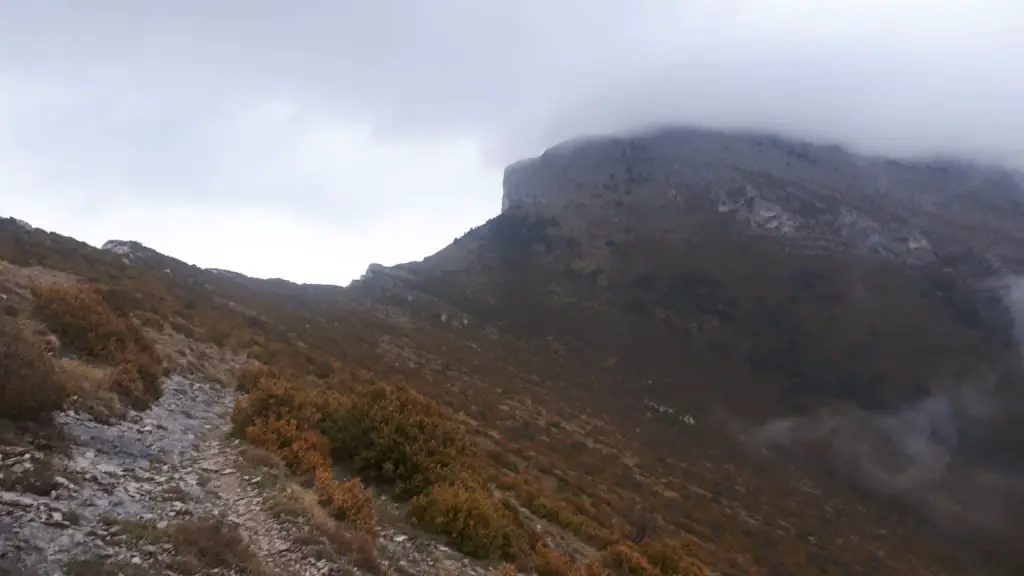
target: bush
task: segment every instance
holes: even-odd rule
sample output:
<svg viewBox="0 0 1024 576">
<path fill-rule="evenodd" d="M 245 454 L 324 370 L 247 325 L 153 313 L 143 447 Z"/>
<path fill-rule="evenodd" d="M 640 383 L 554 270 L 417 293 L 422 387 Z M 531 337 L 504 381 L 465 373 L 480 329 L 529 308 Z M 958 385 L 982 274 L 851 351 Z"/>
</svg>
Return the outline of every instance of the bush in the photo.
<svg viewBox="0 0 1024 576">
<path fill-rule="evenodd" d="M 236 386 L 236 390 L 243 394 L 247 394 L 253 391 L 262 380 L 278 376 L 272 370 L 265 365 L 256 363 L 257 364 L 248 364 L 241 367 L 235 372 Z"/>
<path fill-rule="evenodd" d="M 600 526 L 563 501 L 557 500 L 554 494 L 549 495 L 540 490 L 528 488 L 524 486 L 518 490 L 523 506 L 531 512 L 544 519 L 564 528 L 572 534 L 590 543 L 609 544 L 615 540 L 610 531 Z"/>
<path fill-rule="evenodd" d="M 461 475 L 472 475 L 473 446 L 465 432 L 454 420 L 453 416 L 444 412 L 440 407 L 407 387 L 384 384 L 372 384 L 357 389 L 350 401 L 323 402 L 330 416 L 324 423 L 324 433 L 331 439 L 332 451 L 336 458 L 350 462 L 360 471 L 381 482 L 395 486 L 399 497 L 414 497 L 439 484 L 453 480 Z"/>
<path fill-rule="evenodd" d="M 321 415 L 317 407 L 317 400 L 312 394 L 311 390 L 297 388 L 280 378 L 268 375 L 261 378 L 253 385 L 251 392 L 237 399 L 231 416 L 233 432 L 240 438 L 247 439 L 248 429 L 253 425 L 271 420 L 293 420 L 301 428 L 315 430 L 320 427 Z"/>
<path fill-rule="evenodd" d="M 370 534 L 376 531 L 376 514 L 372 493 L 364 487 L 357 477 L 344 482 L 339 482 L 328 467 L 322 467 L 316 471 L 315 480 L 315 490 L 321 505 L 336 519 L 350 523 Z"/>
<path fill-rule="evenodd" d="M 254 372 L 247 386 L 251 392 L 237 401 L 232 418 L 236 434 L 245 438 L 246 430 L 255 423 L 271 419 L 293 419 L 300 428 L 316 430 L 329 440 L 332 458 L 350 465 L 357 471 L 387 485 L 394 486 L 399 497 L 410 498 L 422 493 L 431 487 L 473 473 L 473 447 L 464 430 L 437 405 L 404 386 L 374 384 L 358 387 L 349 394 L 333 389 L 317 389 L 291 384 L 267 371 L 258 373 Z"/>
<path fill-rule="evenodd" d="M 4 317 L 0 319 L 0 418 L 16 421 L 45 421 L 56 411 L 62 408 L 66 399 L 66 392 L 53 362 L 42 345 L 30 338 L 16 321 Z"/>
<path fill-rule="evenodd" d="M 263 448 L 278 456 L 289 470 L 298 475 L 304 475 L 327 467 L 329 463 L 329 445 L 326 439 L 316 431 L 303 427 L 295 419 L 271 417 L 267 419 L 258 421 L 246 429 L 246 439 L 250 443 Z"/>
<path fill-rule="evenodd" d="M 643 541 L 639 546 L 639 551 L 647 560 L 650 565 L 666 576 L 705 576 L 707 572 L 706 568 L 697 560 L 693 558 L 691 553 L 682 542 L 665 538 Z"/>
<path fill-rule="evenodd" d="M 545 545 L 541 544 L 536 547 L 534 554 L 534 571 L 537 576 L 568 576 L 572 570 L 572 565 L 570 559 L 564 554 Z"/>
<path fill-rule="evenodd" d="M 619 543 L 605 549 L 602 554 L 602 563 L 614 573 L 626 576 L 660 576 L 658 569 L 652 566 L 644 555 L 632 545 Z"/>
<path fill-rule="evenodd" d="M 463 483 L 436 485 L 413 500 L 409 513 L 410 518 L 425 529 L 450 537 L 455 548 L 471 556 L 479 558 L 512 560 L 523 557 L 529 552 L 529 535 L 521 523 L 517 512 L 512 505 L 496 496 L 493 492 L 482 487 Z"/>
<path fill-rule="evenodd" d="M 120 369 L 134 372 L 134 377 L 128 373 L 121 373 L 119 387 L 125 390 L 129 404 L 138 409 L 143 409 L 161 396 L 162 392 L 159 380 L 163 373 L 162 361 L 154 345 L 130 319 L 114 312 L 96 289 L 80 285 L 50 285 L 33 289 L 35 313 L 59 339 L 61 343 L 88 358 L 101 361 Z"/>
<path fill-rule="evenodd" d="M 358 386 L 348 394 L 337 389 L 315 388 L 291 384 L 271 372 L 257 369 L 243 375 L 248 393 L 237 400 L 231 421 L 236 434 L 280 456 L 292 471 L 303 474 L 313 470 L 316 492 L 321 503 L 334 517 L 368 529 L 375 525 L 372 495 L 357 479 L 339 483 L 331 474 L 330 464 L 333 458 L 351 465 L 355 470 L 394 487 L 399 497 L 412 497 L 409 518 L 427 529 L 450 537 L 457 549 L 479 558 L 512 560 L 529 557 L 531 535 L 522 523 L 517 508 L 476 482 L 473 446 L 464 430 L 436 404 L 403 386 L 376 383 Z"/>
</svg>

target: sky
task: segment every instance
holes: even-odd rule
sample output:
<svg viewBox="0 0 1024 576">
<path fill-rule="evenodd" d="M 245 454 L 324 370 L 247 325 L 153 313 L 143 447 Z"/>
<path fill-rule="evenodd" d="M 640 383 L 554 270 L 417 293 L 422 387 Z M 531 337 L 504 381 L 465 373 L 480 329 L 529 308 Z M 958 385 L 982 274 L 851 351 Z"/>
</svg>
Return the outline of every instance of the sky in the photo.
<svg viewBox="0 0 1024 576">
<path fill-rule="evenodd" d="M 665 123 L 771 130 L 885 154 L 955 154 L 1024 165 L 1024 3 L 1017 0 L 307 0 L 0 0 L 0 213 L 97 245 L 109 239 L 135 240 L 193 264 L 294 281 L 345 284 L 375 262 L 387 265 L 424 258 L 500 211 L 503 166 L 571 137 Z"/>
</svg>

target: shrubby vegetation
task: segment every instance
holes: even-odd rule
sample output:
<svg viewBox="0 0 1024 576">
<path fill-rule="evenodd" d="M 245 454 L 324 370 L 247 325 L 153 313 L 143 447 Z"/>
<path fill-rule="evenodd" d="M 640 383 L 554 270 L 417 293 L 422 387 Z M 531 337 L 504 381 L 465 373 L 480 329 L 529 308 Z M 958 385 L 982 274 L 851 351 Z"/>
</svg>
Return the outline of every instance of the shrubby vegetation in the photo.
<svg viewBox="0 0 1024 576">
<path fill-rule="evenodd" d="M 118 314 L 109 307 L 95 288 L 79 285 L 52 284 L 32 289 L 34 315 L 41 323 L 19 317 L 16 309 L 0 319 L 0 418 L 21 421 L 40 421 L 66 406 L 69 399 L 75 398 L 79 406 L 88 405 L 99 421 L 110 420 L 123 413 L 121 403 L 138 410 L 144 409 L 161 396 L 162 360 L 154 345 L 129 317 Z"/>
<path fill-rule="evenodd" d="M 332 468 L 337 464 L 370 480 L 408 503 L 408 519 L 423 528 L 447 537 L 456 549 L 477 558 L 531 563 L 540 576 L 595 576 L 606 572 L 639 576 L 702 575 L 699 565 L 686 558 L 671 556 L 682 551 L 663 544 L 613 544 L 598 558 L 573 562 L 568 556 L 544 545 L 543 538 L 526 524 L 517 503 L 484 481 L 478 452 L 465 430 L 441 407 L 406 386 L 380 382 L 337 384 L 331 387 L 289 381 L 264 366 L 247 366 L 238 371 L 238 386 L 246 393 L 237 400 L 232 419 L 235 434 L 279 456 L 291 472 L 301 476 L 312 475 L 320 502 L 337 519 L 371 531 L 376 523 L 372 495 L 357 477 L 339 482 Z M 537 496 L 532 507 L 548 511 L 553 519 L 574 517 L 569 509 L 552 501 L 539 505 Z"/>
<path fill-rule="evenodd" d="M 162 395 L 160 379 L 163 374 L 163 362 L 154 345 L 131 319 L 112 310 L 97 288 L 75 284 L 66 285 L 54 284 L 36 288 L 33 292 L 35 314 L 59 340 L 62 347 L 78 354 L 89 360 L 101 362 L 115 368 L 111 381 L 111 388 L 133 408 L 139 410 L 145 409 Z"/>
<path fill-rule="evenodd" d="M 40 422 L 48 419 L 52 413 L 62 407 L 66 398 L 66 389 L 45 347 L 29 335 L 18 321 L 7 317 L 0 317 L 0 418 L 18 421 Z"/>
</svg>

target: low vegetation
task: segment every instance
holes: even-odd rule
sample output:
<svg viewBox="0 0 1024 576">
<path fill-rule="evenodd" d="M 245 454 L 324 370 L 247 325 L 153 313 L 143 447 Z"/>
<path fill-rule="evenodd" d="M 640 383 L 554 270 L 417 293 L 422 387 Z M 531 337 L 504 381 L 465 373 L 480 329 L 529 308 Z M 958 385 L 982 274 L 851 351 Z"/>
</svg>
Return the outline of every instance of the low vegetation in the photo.
<svg viewBox="0 0 1024 576">
<path fill-rule="evenodd" d="M 192 575 L 209 574 L 213 571 L 227 570 L 248 576 L 277 576 L 274 572 L 264 565 L 234 524 L 217 517 L 202 517 L 172 523 L 162 526 L 152 522 L 110 518 L 106 521 L 114 530 L 116 540 L 129 541 L 145 545 L 167 545 L 173 553 L 160 560 L 162 567 L 175 573 Z M 95 564 L 96 574 L 103 574 L 104 564 Z M 84 575 L 90 573 L 80 564 L 77 572 Z"/>
<path fill-rule="evenodd" d="M 531 548 L 529 540 L 532 536 L 523 524 L 514 505 L 485 487 L 467 482 L 437 484 L 414 499 L 409 512 L 410 518 L 426 529 L 449 537 L 460 551 L 478 558 L 513 560 L 529 557 L 527 553 Z"/>
<path fill-rule="evenodd" d="M 35 314 L 59 340 L 62 347 L 89 360 L 101 362 L 114 368 L 110 375 L 109 388 L 135 410 L 145 409 L 162 394 L 160 379 L 163 374 L 163 363 L 153 343 L 129 317 L 116 313 L 103 298 L 101 292 L 94 287 L 76 284 L 52 284 L 38 287 L 32 292 Z"/>
<path fill-rule="evenodd" d="M 609 547 L 596 564 L 594 559 L 575 560 L 544 545 L 542 536 L 528 526 L 516 502 L 484 481 L 480 456 L 466 431 L 440 406 L 405 386 L 379 382 L 361 383 L 333 382 L 332 386 L 293 383 L 267 368 L 249 366 L 239 370 L 240 388 L 248 391 L 236 401 L 232 421 L 235 434 L 279 457 L 293 475 L 312 476 L 319 503 L 336 519 L 365 531 L 373 531 L 376 522 L 372 494 L 357 477 L 339 482 L 333 469 L 335 463 L 368 479 L 407 502 L 407 517 L 418 526 L 447 538 L 455 548 L 475 558 L 532 564 L 541 576 L 589 575 L 602 573 L 602 564 L 617 573 L 629 574 L 690 576 L 704 573 L 687 569 L 698 564 L 685 558 L 670 558 L 670 548 L 650 548 L 655 553 L 648 562 L 643 549 L 622 543 Z M 551 502 L 566 518 L 573 515 Z"/>
<path fill-rule="evenodd" d="M 54 411 L 59 410 L 65 402 L 67 391 L 51 358 L 42 344 L 31 337 L 17 320 L 5 316 L 0 318 L 0 418 L 16 421 L 40 422 L 48 419 Z"/>
<path fill-rule="evenodd" d="M 374 493 L 392 495 L 413 522 L 450 538 L 452 546 L 483 556 L 514 556 L 500 571 L 591 576 L 602 574 L 703 574 L 695 558 L 724 575 L 879 573 L 970 573 L 946 568 L 945 554 L 902 519 L 862 498 L 826 488 L 814 476 L 805 479 L 742 459 L 709 435 L 697 411 L 706 387 L 734 386 L 750 392 L 750 404 L 773 399 L 744 368 L 745 358 L 728 359 L 741 375 L 719 379 L 709 366 L 736 325 L 755 323 L 773 328 L 757 341 L 772 344 L 793 317 L 765 312 L 746 317 L 731 310 L 735 323 L 721 327 L 707 319 L 721 308 L 715 300 L 695 327 L 684 306 L 701 302 L 669 289 L 638 302 L 648 314 L 668 317 L 699 350 L 684 357 L 658 347 L 674 339 L 624 341 L 600 313 L 532 307 L 539 298 L 525 288 L 550 285 L 525 274 L 507 278 L 504 308 L 466 295 L 466 288 L 442 278 L 434 294 L 421 285 L 416 290 L 459 305 L 474 321 L 456 332 L 451 321 L 438 329 L 430 306 L 394 294 L 369 303 L 410 311 L 411 325 L 401 326 L 340 302 L 340 293 L 293 287 L 295 296 L 244 286 L 170 259 L 151 265 L 143 258 L 130 262 L 56 234 L 0 228 L 0 258 L 29 270 L 56 269 L 90 283 L 35 290 L 34 318 L 44 327 L 27 326 L 20 332 L 50 359 L 30 377 L 57 387 L 31 385 L 29 402 L 14 400 L 25 381 L 8 377 L 20 365 L 4 359 L 0 371 L 0 419 L 34 419 L 66 404 L 111 419 L 120 418 L 133 395 L 132 377 L 114 384 L 114 371 L 124 364 L 143 381 L 160 371 L 131 320 L 248 358 L 250 364 L 237 376 L 241 398 L 232 417 L 235 434 L 274 453 L 300 481 L 305 509 L 318 509 L 317 530 L 338 550 L 365 550 L 366 566 L 374 566 L 373 540 L 359 525 L 386 521 L 384 514 L 369 515 Z M 694 430 L 639 408 L 636 384 L 647 379 L 676 394 L 663 402 L 681 410 L 689 403 L 699 420 Z M 659 514 L 656 534 L 632 529 L 629 509 L 638 500 Z M 14 296 L 1 310 L 17 324 L 32 316 Z M 713 265 L 744 273 L 739 259 L 714 257 Z M 654 306 L 671 296 L 680 310 Z M 136 407 L 158 396 L 143 389 Z M 381 351 L 385 338 L 402 345 Z M 838 339 L 851 332 L 827 328 Z M 485 286 L 477 296 L 493 295 Z"/>
</svg>

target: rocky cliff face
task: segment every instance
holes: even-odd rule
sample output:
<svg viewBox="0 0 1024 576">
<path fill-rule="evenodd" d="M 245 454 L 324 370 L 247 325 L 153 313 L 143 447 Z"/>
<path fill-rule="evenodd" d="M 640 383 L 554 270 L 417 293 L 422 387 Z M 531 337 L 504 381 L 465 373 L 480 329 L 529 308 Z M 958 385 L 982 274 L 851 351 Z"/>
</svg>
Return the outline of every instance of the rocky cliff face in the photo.
<svg viewBox="0 0 1024 576">
<path fill-rule="evenodd" d="M 631 226 L 669 237 L 685 234 L 678 221 L 696 212 L 715 213 L 741 224 L 748 231 L 787 238 L 795 246 L 810 250 L 840 249 L 884 256 L 910 264 L 932 263 L 941 254 L 981 251 L 992 257 L 989 265 L 1019 267 L 1024 250 L 1024 179 L 1008 170 L 949 161 L 905 162 L 853 154 L 835 146 L 823 146 L 766 135 L 729 133 L 680 128 L 633 136 L 600 137 L 558 145 L 531 159 L 508 166 L 504 178 L 503 209 L 556 214 L 563 223 L 582 227 L 602 221 L 622 230 Z"/>
</svg>

